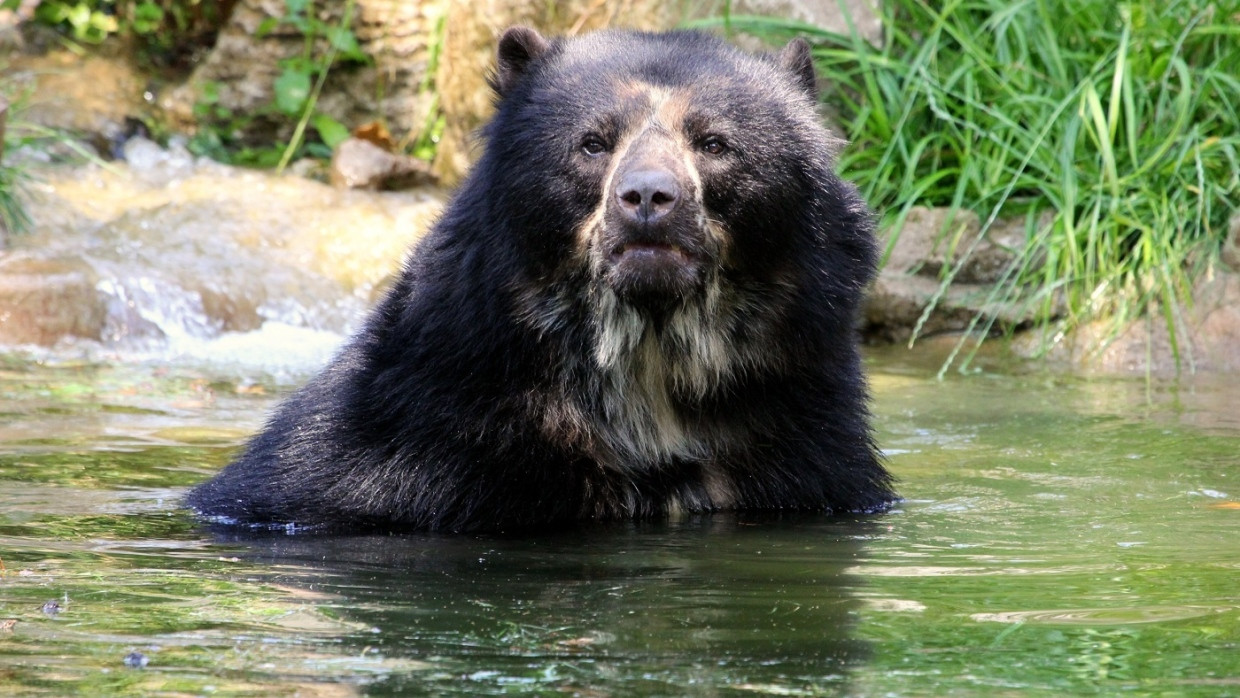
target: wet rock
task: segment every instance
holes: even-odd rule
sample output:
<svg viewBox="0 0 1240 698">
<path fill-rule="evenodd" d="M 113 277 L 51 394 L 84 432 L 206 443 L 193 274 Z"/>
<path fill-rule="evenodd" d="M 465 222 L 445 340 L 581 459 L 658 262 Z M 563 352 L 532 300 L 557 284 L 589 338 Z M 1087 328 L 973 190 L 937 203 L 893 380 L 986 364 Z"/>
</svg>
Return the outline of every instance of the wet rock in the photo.
<svg viewBox="0 0 1240 698">
<path fill-rule="evenodd" d="M 238 289 L 221 288 L 209 282 L 201 284 L 194 284 L 189 288 L 198 294 L 203 314 L 217 324 L 220 332 L 247 332 L 258 330 L 263 325 L 264 319 L 260 312 L 260 304 L 257 298 L 243 293 L 238 293 Z"/>
<path fill-rule="evenodd" d="M 46 615 L 50 617 L 56 617 L 61 613 L 63 609 L 59 601 L 54 599 L 46 601 L 42 606 L 40 610 Z"/>
<path fill-rule="evenodd" d="M 936 279 L 884 270 L 875 281 L 867 297 L 862 319 L 862 335 L 870 342 L 906 342 L 915 335 L 919 337 L 951 332 L 979 331 L 987 325 L 986 319 L 993 319 L 993 329 L 1018 329 L 1029 325 L 1034 311 L 1021 304 L 994 297 L 992 286 L 981 284 L 952 284 L 940 293 L 941 283 Z M 984 320 L 975 323 L 975 318 L 980 314 Z"/>
<path fill-rule="evenodd" d="M 109 143 L 122 140 L 131 127 L 127 119 L 145 114 L 150 108 L 145 98 L 146 80 L 125 58 L 95 54 L 83 56 L 64 50 L 56 50 L 43 55 L 19 55 L 12 57 L 5 78 L 21 92 L 30 91 L 31 97 L 22 112 L 22 120 L 50 128 L 75 133 L 93 143 Z"/>
<path fill-rule="evenodd" d="M 863 332 L 868 340 L 904 342 L 915 334 L 919 336 L 962 331 L 985 326 L 987 322 L 974 324 L 978 313 L 1001 329 L 1014 329 L 1030 324 L 1035 309 L 996 295 L 994 285 L 1010 268 L 1025 245 L 1027 224 L 1024 219 L 998 220 L 983 234 L 978 216 L 970 210 L 955 211 L 945 208 L 913 207 L 908 213 L 885 263 L 868 296 L 863 316 Z M 1041 219 L 1039 226 L 1050 225 L 1051 219 L 1048 214 Z M 944 281 L 950 275 L 949 284 L 944 289 Z"/>
<path fill-rule="evenodd" d="M 398 190 L 431 183 L 432 179 L 427 163 L 408 156 L 394 154 L 367 140 L 350 138 L 339 144 L 333 153 L 331 164 L 330 181 L 334 187 L 377 190 Z"/>
<path fill-rule="evenodd" d="M 65 337 L 101 338 L 107 320 L 106 299 L 96 288 L 98 278 L 93 268 L 82 260 L 67 256 L 43 258 L 20 251 L 0 257 L 0 344 L 17 345 L 29 344 L 50 345 Z"/>
<path fill-rule="evenodd" d="M 152 186 L 160 185 L 188 177 L 195 173 L 195 157 L 179 143 L 173 142 L 167 150 L 154 142 L 142 137 L 135 137 L 126 141 L 121 148 L 121 156 L 130 166 L 130 172 Z"/>
<path fill-rule="evenodd" d="M 445 195 L 430 189 L 392 193 L 336 189 L 322 183 L 226 166 L 195 157 L 177 147 L 162 149 L 148 141 L 135 138 L 125 145 L 126 160 L 107 165 L 39 166 L 25 201 L 34 223 L 33 234 L 14 239 L 14 249 L 0 257 L 0 344 L 31 344 L 90 352 L 80 340 L 91 340 L 111 352 L 127 350 L 197 355 L 220 348 L 226 338 L 238 353 L 248 351 L 241 335 L 300 332 L 304 342 L 321 348 L 328 336 L 341 338 L 364 311 L 374 292 L 400 265 L 408 247 L 439 214 Z"/>
<path fill-rule="evenodd" d="M 1240 372 L 1240 274 L 1218 270 L 1195 286 L 1190 304 L 1181 307 L 1175 315 L 1174 343 L 1163 312 L 1155 306 L 1142 317 L 1117 330 L 1112 321 L 1103 320 L 1075 329 L 1053 344 L 1045 354 L 1051 360 L 1069 363 L 1075 368 L 1094 373 L 1113 374 L 1149 373 L 1155 375 L 1182 373 Z M 1018 354 L 1033 356 L 1043 354 L 1042 338 L 1031 334 L 1014 342 L 1013 348 Z"/>
</svg>

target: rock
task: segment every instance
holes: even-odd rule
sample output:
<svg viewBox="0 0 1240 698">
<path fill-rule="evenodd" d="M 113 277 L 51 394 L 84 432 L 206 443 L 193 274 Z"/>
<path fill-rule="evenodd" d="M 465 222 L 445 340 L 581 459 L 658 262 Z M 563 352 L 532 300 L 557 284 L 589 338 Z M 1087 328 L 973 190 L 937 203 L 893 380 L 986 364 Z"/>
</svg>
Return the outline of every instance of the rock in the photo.
<svg viewBox="0 0 1240 698">
<path fill-rule="evenodd" d="M 939 296 L 941 283 L 935 279 L 883 269 L 873 284 L 867 297 L 862 317 L 861 331 L 866 341 L 905 343 L 916 335 L 920 337 L 950 332 L 980 331 L 992 324 L 991 330 L 1008 330 L 1026 327 L 1033 321 L 1034 310 L 1020 303 L 992 297 L 993 286 L 979 284 L 952 284 Z M 973 322 L 980 313 L 984 320 Z M 933 302 L 933 309 L 926 312 Z"/>
<path fill-rule="evenodd" d="M 972 211 L 917 206 L 909 210 L 899 231 L 895 244 L 888 257 L 886 268 L 938 279 L 948 270 L 953 274 L 953 281 L 960 283 L 990 283 L 998 280 L 1016 259 L 1026 240 L 1024 219 L 998 220 L 982 237 L 979 216 Z"/>
<path fill-rule="evenodd" d="M 1117 329 L 1113 321 L 1101 320 L 1076 328 L 1044 351 L 1042 337 L 1030 336 L 1018 338 L 1013 344 L 1014 352 L 1026 356 L 1044 355 L 1050 360 L 1068 363 L 1077 369 L 1100 374 L 1148 374 L 1164 376 L 1185 373 L 1240 372 L 1240 275 L 1229 271 L 1216 271 L 1194 287 L 1191 303 L 1180 306 L 1176 316 L 1174 349 L 1164 313 L 1153 305 L 1145 315 Z"/>
<path fill-rule="evenodd" d="M 992 283 L 1002 279 L 1019 256 L 1024 251 L 1028 241 L 1028 223 L 1025 218 L 997 219 L 985 233 L 984 239 L 979 243 L 956 278 L 965 283 Z M 1055 212 L 1049 210 L 1041 212 L 1034 229 L 1043 232 L 1053 224 Z M 1044 254 L 1037 254 L 1029 262 L 1029 270 L 1033 271 L 1041 268 L 1044 263 Z"/>
<path fill-rule="evenodd" d="M 687 18 L 685 5 L 648 0 L 602 3 L 595 0 L 542 0 L 461 2 L 440 0 L 412 3 L 401 0 L 357 0 L 353 30 L 363 51 L 373 58 L 373 65 L 338 65 L 332 69 L 315 109 L 350 127 L 376 120 L 386 123 L 400 143 L 416 142 L 440 115 L 445 120 L 432 169 L 436 177 L 448 186 L 458 183 L 474 159 L 473 136 L 492 111 L 492 95 L 485 78 L 494 67 L 495 38 L 509 25 L 526 23 L 549 35 L 571 35 L 610 26 L 657 30 L 672 28 Z M 285 14 L 282 0 L 238 0 L 212 51 L 186 84 L 165 92 L 159 104 L 188 129 L 195 125 L 194 107 L 210 86 L 216 95 L 215 106 L 234 114 L 249 114 L 270 106 L 280 62 L 303 54 L 305 38 L 285 23 L 259 40 L 257 27 Z M 850 31 L 836 0 L 751 0 L 731 4 L 730 11 L 737 14 L 761 14 L 799 20 L 842 33 Z M 881 39 L 881 25 L 871 0 L 847 0 L 844 4 L 860 34 L 873 42 Z M 254 119 L 245 128 L 244 139 L 255 142 L 288 139 L 293 120 Z M 315 3 L 320 19 L 330 24 L 341 21 L 344 0 Z M 719 16 L 725 4 L 718 0 L 691 8 L 693 16 Z"/>
<path fill-rule="evenodd" d="M 596 0 L 570 0 L 566 2 L 481 0 L 473 3 L 449 2 L 439 67 L 434 79 L 440 98 L 440 108 L 447 120 L 431 170 L 447 186 L 459 182 L 477 154 L 472 137 L 493 111 L 492 93 L 484 78 L 493 67 L 496 37 L 512 24 L 528 24 L 548 35 L 571 35 L 611 26 L 653 30 L 673 28 L 686 19 L 686 8 L 695 17 L 718 16 L 725 10 L 725 2 L 702 3 L 691 8 L 679 4 L 645 0 L 628 0 L 616 3 L 601 3 Z M 756 14 L 799 20 L 845 34 L 849 31 L 837 0 L 746 0 L 730 3 L 733 14 Z M 873 42 L 881 39 L 881 25 L 871 0 L 847 0 L 845 4 L 860 34 Z"/>
<path fill-rule="evenodd" d="M 152 141 L 141 137 L 135 137 L 126 141 L 121 150 L 122 157 L 129 166 L 129 171 L 149 185 L 157 186 L 192 176 L 195 171 L 195 157 L 182 145 L 174 143 L 167 149 Z"/>
<path fill-rule="evenodd" d="M 1221 251 L 1221 260 L 1227 267 L 1233 271 L 1240 272 L 1240 213 L 1236 213 L 1231 218 L 1229 222 L 1228 231 L 1223 243 Z"/>
<path fill-rule="evenodd" d="M 670 28 L 684 18 L 679 4 L 649 0 L 625 0 L 621 2 L 605 3 L 594 0 L 567 0 L 560 2 L 533 0 L 510 2 L 503 0 L 479 0 L 475 2 L 449 2 L 448 6 L 439 67 L 434 79 L 440 98 L 440 108 L 445 117 L 445 125 L 432 168 L 438 180 L 450 186 L 460 181 L 478 153 L 474 147 L 474 136 L 493 111 L 493 93 L 485 79 L 494 68 L 497 38 L 504 29 L 515 24 L 525 24 L 536 28 L 548 36 L 577 34 L 610 26 L 654 30 Z"/>
<path fill-rule="evenodd" d="M 380 190 L 397 190 L 431 183 L 432 178 L 428 164 L 409 156 L 393 154 L 369 141 L 357 138 L 349 138 L 339 144 L 332 154 L 330 180 L 332 185 L 341 188 Z"/>
<path fill-rule="evenodd" d="M 107 319 L 106 298 L 96 288 L 97 276 L 89 264 L 79 259 L 64 257 L 42 259 L 19 252 L 11 252 L 0 258 L 0 345 L 51 345 L 66 337 L 98 339 L 102 337 Z"/>
<path fill-rule="evenodd" d="M 895 236 L 895 241 L 888 254 L 885 269 L 908 274 L 915 274 L 932 278 L 937 277 L 945 265 L 955 264 L 969 244 L 978 237 L 980 222 L 976 214 L 968 210 L 960 210 L 953 212 L 946 208 L 930 208 L 918 206 L 910 209 L 898 229 L 888 230 L 888 237 Z"/>
<path fill-rule="evenodd" d="M 877 12 L 877 0 L 844 0 L 842 9 L 838 0 L 733 0 L 730 4 L 731 13 L 738 15 L 758 15 L 793 20 L 845 35 L 850 34 L 849 20 L 860 36 L 873 43 L 878 43 L 882 37 L 882 24 Z M 704 16 L 722 14 L 725 3 L 720 2 L 694 13 Z"/>
<path fill-rule="evenodd" d="M 0 53 L 8 53 L 21 50 L 24 44 L 21 34 L 21 24 L 33 19 L 40 0 L 19 0 L 14 8 L 8 9 L 13 3 L 0 3 L 6 9 L 0 9 Z"/>
<path fill-rule="evenodd" d="M 903 342 L 912 337 L 984 328 L 993 320 L 998 329 L 1022 328 L 1032 322 L 1036 310 L 1014 300 L 994 297 L 995 284 L 1010 268 L 1025 245 L 1027 224 L 1024 219 L 998 220 L 982 235 L 979 217 L 973 211 L 938 208 L 913 207 L 907 214 L 867 299 L 863 317 L 862 332 L 869 340 Z M 1045 213 L 1038 226 L 1049 226 L 1052 218 Z M 944 278 L 951 273 L 950 285 L 940 294 Z M 980 324 L 973 321 L 980 312 L 984 319 Z"/>
<path fill-rule="evenodd" d="M 429 121 L 436 97 L 425 81 L 446 1 L 408 2 L 404 0 L 356 0 L 351 28 L 362 51 L 372 58 L 371 64 L 334 64 L 314 109 L 348 126 L 381 119 L 406 142 L 416 140 Z M 284 16 L 287 4 L 282 0 L 238 0 L 220 33 L 213 49 L 185 83 L 160 95 L 160 106 L 187 129 L 198 121 L 194 107 L 210 89 L 214 94 L 215 106 L 233 114 L 251 114 L 268 109 L 274 101 L 274 82 L 282 71 L 281 62 L 302 57 L 306 46 L 306 36 L 284 22 L 259 39 L 258 27 Z M 296 119 L 249 119 L 240 135 L 249 142 L 287 141 Z M 334 0 L 309 4 L 321 22 L 334 28 L 342 22 L 346 1 Z M 327 52 L 326 36 L 317 36 L 313 54 L 317 59 Z"/>
<path fill-rule="evenodd" d="M 125 58 L 94 54 L 83 57 L 65 50 L 56 50 L 43 55 L 17 55 L 9 59 L 10 65 L 5 75 L 20 92 L 29 91 L 32 97 L 21 113 L 24 121 L 53 129 L 75 133 L 94 143 L 105 143 L 121 140 L 131 128 L 130 119 L 150 111 L 145 98 L 146 81 Z"/>
<path fill-rule="evenodd" d="M 14 249 L 0 259 L 0 344 L 70 345 L 91 350 L 78 340 L 93 340 L 111 351 L 140 350 L 204 351 L 204 342 L 279 325 L 308 332 L 346 333 L 374 292 L 401 263 L 409 244 L 437 218 L 444 194 L 432 189 L 385 193 L 336 189 L 318 182 L 227 166 L 136 138 L 126 143 L 124 160 L 107 165 L 31 165 L 34 178 L 22 196 L 35 224 L 31 234 L 13 240 Z"/>
</svg>

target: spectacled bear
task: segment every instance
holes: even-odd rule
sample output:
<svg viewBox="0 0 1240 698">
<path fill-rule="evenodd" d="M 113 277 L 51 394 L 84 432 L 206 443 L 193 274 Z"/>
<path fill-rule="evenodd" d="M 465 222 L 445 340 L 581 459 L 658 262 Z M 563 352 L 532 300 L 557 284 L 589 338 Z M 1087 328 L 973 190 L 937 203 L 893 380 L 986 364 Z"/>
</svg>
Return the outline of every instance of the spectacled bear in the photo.
<svg viewBox="0 0 1240 698">
<path fill-rule="evenodd" d="M 832 140 L 819 122 L 809 46 L 797 39 L 777 54 L 752 56 L 706 33 L 610 31 L 549 41 L 530 28 L 513 27 L 500 37 L 496 75 L 497 114 L 483 130 L 484 152 L 450 205 L 360 330 L 322 372 L 284 402 L 236 461 L 188 495 L 188 505 L 215 521 L 343 528 L 511 531 L 584 520 L 659 517 L 720 510 L 875 511 L 895 499 L 868 427 L 867 391 L 853 324 L 877 260 L 871 215 L 855 189 L 833 173 Z"/>
</svg>

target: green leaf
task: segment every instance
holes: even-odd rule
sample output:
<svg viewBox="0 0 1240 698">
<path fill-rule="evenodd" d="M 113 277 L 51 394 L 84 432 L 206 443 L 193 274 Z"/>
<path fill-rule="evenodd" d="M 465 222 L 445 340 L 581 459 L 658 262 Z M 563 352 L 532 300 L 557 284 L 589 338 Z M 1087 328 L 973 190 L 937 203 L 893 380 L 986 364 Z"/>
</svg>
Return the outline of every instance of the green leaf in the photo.
<svg viewBox="0 0 1240 698">
<path fill-rule="evenodd" d="M 355 60 L 364 60 L 367 55 L 362 51 L 355 35 L 349 28 L 342 26 L 335 26 L 327 28 L 326 35 L 331 45 L 341 53 L 343 57 Z"/>
<path fill-rule="evenodd" d="M 112 34 L 119 30 L 119 25 L 116 18 L 99 11 L 91 11 L 87 16 L 86 24 L 82 27 L 75 27 L 80 39 L 93 43 L 100 43 Z"/>
<path fill-rule="evenodd" d="M 310 57 L 302 55 L 297 55 L 280 60 L 279 64 L 283 69 L 298 72 L 303 72 L 309 75 L 313 76 L 319 66 L 314 59 Z"/>
<path fill-rule="evenodd" d="M 286 14 L 289 16 L 297 16 L 305 14 L 310 3 L 310 0 L 285 0 Z"/>
<path fill-rule="evenodd" d="M 263 38 L 270 34 L 275 28 L 279 26 L 280 22 L 279 18 L 267 17 L 259 24 L 255 31 L 256 38 Z"/>
<path fill-rule="evenodd" d="M 286 67 L 274 84 L 276 106 L 283 114 L 292 115 L 299 113 L 308 98 L 311 88 L 311 77 L 309 72 Z"/>
<path fill-rule="evenodd" d="M 351 136 L 350 130 L 341 123 L 329 115 L 318 113 L 311 119 L 311 123 L 317 131 L 324 144 L 332 149 Z"/>
<path fill-rule="evenodd" d="M 66 7 L 64 13 L 64 18 L 73 28 L 76 36 L 81 37 L 89 26 L 92 12 L 90 8 L 84 3 L 80 3 L 75 5 Z"/>
<path fill-rule="evenodd" d="M 50 25 L 55 25 L 65 19 L 66 8 L 64 6 L 47 3 L 42 3 L 36 7 L 35 18 L 40 22 Z"/>
<path fill-rule="evenodd" d="M 198 102 L 206 104 L 214 104 L 219 101 L 221 84 L 217 81 L 204 81 L 201 85 Z"/>
<path fill-rule="evenodd" d="M 161 27 L 164 21 L 164 10 L 154 2 L 146 1 L 137 4 L 134 9 L 132 27 L 137 34 L 149 34 Z"/>
<path fill-rule="evenodd" d="M 317 143 L 306 143 L 304 147 L 304 156 L 326 160 L 330 159 L 332 155 L 332 150 L 323 144 Z"/>
</svg>

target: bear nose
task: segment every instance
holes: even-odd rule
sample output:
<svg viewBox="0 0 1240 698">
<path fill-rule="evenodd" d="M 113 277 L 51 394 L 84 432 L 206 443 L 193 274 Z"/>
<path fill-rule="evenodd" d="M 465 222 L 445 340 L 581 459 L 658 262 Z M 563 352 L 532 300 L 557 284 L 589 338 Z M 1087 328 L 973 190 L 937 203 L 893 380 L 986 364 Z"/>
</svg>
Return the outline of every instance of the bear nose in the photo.
<svg viewBox="0 0 1240 698">
<path fill-rule="evenodd" d="M 680 196 L 680 188 L 674 176 L 669 172 L 662 170 L 640 170 L 623 174 L 616 189 L 617 202 L 620 210 L 626 217 L 635 222 L 651 224 L 657 222 L 675 208 Z"/>
</svg>

